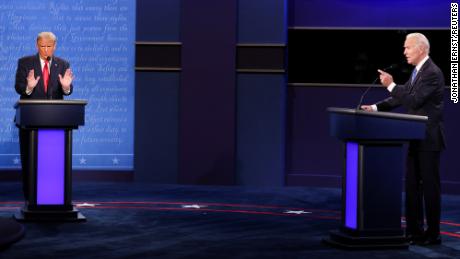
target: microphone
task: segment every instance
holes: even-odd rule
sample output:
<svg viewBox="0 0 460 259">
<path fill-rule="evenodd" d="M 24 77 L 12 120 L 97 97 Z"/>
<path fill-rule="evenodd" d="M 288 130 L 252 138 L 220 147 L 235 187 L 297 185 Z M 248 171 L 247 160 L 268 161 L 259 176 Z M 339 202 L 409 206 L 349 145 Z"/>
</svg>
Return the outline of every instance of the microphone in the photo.
<svg viewBox="0 0 460 259">
<path fill-rule="evenodd" d="M 364 99 L 364 97 L 371 88 L 377 81 L 379 78 L 379 76 L 377 76 L 373 82 L 371 84 L 365 91 L 361 96 L 360 100 L 356 108 L 356 110 L 360 110 L 360 106 L 361 106 Z M 388 70 L 399 68 L 397 64 L 393 64 L 383 69 L 382 70 L 386 72 Z"/>
<path fill-rule="evenodd" d="M 49 56 L 45 59 L 49 62 L 51 59 L 51 57 Z"/>
</svg>

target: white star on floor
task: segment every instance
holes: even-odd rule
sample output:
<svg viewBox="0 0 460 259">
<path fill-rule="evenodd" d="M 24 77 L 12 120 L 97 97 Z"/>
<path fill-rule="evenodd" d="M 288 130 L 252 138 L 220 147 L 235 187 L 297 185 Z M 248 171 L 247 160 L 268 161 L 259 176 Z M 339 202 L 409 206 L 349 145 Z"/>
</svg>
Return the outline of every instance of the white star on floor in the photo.
<svg viewBox="0 0 460 259">
<path fill-rule="evenodd" d="M 96 207 L 94 206 L 98 205 L 100 204 L 95 204 L 89 203 L 83 202 L 85 203 L 76 204 L 77 207 Z"/>
<path fill-rule="evenodd" d="M 112 159 L 112 161 L 114 165 L 118 165 L 119 163 L 118 157 L 117 159 L 116 157 Z"/>
<path fill-rule="evenodd" d="M 80 164 L 86 164 L 87 159 L 86 161 L 86 159 L 82 157 L 83 158 L 80 158 L 79 162 L 80 160 Z"/>
<path fill-rule="evenodd" d="M 182 208 L 190 208 L 199 209 L 207 206 L 201 206 L 197 204 L 192 204 L 190 205 L 182 205 Z"/>
<path fill-rule="evenodd" d="M 309 212 L 301 210 L 297 211 L 293 210 L 288 210 L 283 213 L 288 214 L 294 214 L 298 215 L 303 214 L 309 214 L 312 212 Z"/>
<path fill-rule="evenodd" d="M 15 157 L 13 160 L 14 165 L 15 164 L 19 164 L 20 160 L 19 158 Z"/>
</svg>

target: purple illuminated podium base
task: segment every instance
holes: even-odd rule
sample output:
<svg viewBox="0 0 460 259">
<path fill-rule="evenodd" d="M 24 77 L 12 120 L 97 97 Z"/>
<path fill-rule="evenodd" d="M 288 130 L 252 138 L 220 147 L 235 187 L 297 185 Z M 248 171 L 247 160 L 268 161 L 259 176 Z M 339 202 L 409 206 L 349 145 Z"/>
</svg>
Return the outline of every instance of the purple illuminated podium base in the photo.
<svg viewBox="0 0 460 259">
<path fill-rule="evenodd" d="M 72 133 L 71 129 L 35 129 L 33 130 L 27 130 L 30 146 L 29 155 L 29 164 L 24 172 L 28 174 L 28 195 L 25 205 L 20 211 L 15 214 L 15 218 L 20 221 L 57 221 L 76 222 L 85 221 L 86 219 L 72 204 L 71 196 L 72 188 L 72 162 L 71 158 L 72 148 Z"/>
<path fill-rule="evenodd" d="M 86 217 L 79 211 L 77 209 L 73 208 L 69 210 L 50 209 L 48 208 L 44 209 L 32 210 L 28 209 L 26 206 L 14 214 L 14 218 L 19 221 L 31 221 L 54 222 L 82 222 L 86 221 Z"/>
<path fill-rule="evenodd" d="M 353 142 L 345 142 L 345 167 L 342 186 L 342 226 L 337 230 L 330 232 L 329 237 L 323 240 L 328 244 L 347 249 L 406 249 L 408 245 L 401 224 L 401 202 L 403 167 L 404 160 L 403 143 L 396 141 L 387 141 L 383 143 L 379 141 L 360 141 L 359 143 Z"/>
<path fill-rule="evenodd" d="M 20 224 L 16 222 L 12 219 L 1 219 L 0 217 L 0 251 L 6 248 L 12 244 L 20 240 L 24 235 L 24 227 Z"/>
</svg>

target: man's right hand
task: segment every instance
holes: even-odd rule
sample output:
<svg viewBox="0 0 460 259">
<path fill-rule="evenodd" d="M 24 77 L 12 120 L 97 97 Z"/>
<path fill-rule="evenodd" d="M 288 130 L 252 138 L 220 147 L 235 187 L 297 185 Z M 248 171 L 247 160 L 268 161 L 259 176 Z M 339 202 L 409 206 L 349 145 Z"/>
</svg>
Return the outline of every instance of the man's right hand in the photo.
<svg viewBox="0 0 460 259">
<path fill-rule="evenodd" d="M 27 89 L 26 91 L 30 93 L 36 86 L 37 85 L 40 78 L 40 76 L 39 76 L 36 78 L 35 79 L 34 71 L 33 69 L 29 71 L 27 78 Z"/>
<path fill-rule="evenodd" d="M 373 110 L 371 105 L 362 105 L 360 108 L 365 111 L 372 112 Z"/>
</svg>

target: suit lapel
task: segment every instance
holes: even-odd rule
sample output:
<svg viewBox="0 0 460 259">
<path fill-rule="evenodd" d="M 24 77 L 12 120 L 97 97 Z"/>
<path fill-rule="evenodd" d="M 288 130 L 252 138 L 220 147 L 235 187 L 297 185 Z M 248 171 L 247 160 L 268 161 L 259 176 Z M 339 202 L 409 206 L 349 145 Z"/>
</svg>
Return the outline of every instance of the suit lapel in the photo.
<svg viewBox="0 0 460 259">
<path fill-rule="evenodd" d="M 423 71 L 429 66 L 429 63 L 431 63 L 431 59 L 427 59 L 427 60 L 420 69 L 421 70 L 417 72 L 417 76 L 415 76 L 414 85 L 418 83 L 417 82 L 422 75 Z"/>
<path fill-rule="evenodd" d="M 430 57 L 423 65 L 419 71 L 417 73 L 416 77 L 414 81 L 411 85 L 410 93 L 411 92 L 412 92 L 421 76 L 425 68 L 428 67 L 430 62 L 431 62 L 431 61 Z"/>
</svg>

